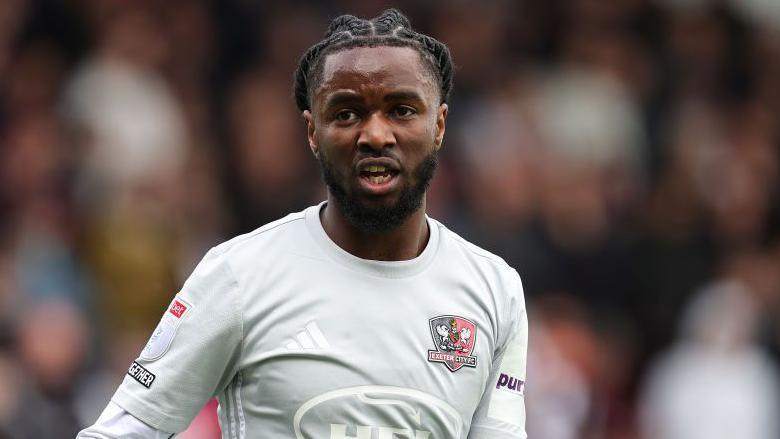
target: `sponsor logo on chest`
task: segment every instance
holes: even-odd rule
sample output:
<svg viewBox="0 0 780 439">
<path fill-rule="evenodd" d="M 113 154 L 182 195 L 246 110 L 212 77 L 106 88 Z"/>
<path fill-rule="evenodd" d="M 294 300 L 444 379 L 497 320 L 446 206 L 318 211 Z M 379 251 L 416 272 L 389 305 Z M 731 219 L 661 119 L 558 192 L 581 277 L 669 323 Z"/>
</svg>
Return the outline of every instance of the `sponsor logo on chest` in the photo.
<svg viewBox="0 0 780 439">
<path fill-rule="evenodd" d="M 402 438 L 417 439 L 427 439 L 431 438 L 432 433 L 428 431 L 380 426 L 376 427 L 359 425 L 354 428 L 356 436 L 348 435 L 346 424 L 330 424 L 330 439 L 370 439 L 374 438 L 385 439 L 398 439 Z"/>
<path fill-rule="evenodd" d="M 465 423 L 459 411 L 447 401 L 438 398 L 430 393 L 402 387 L 367 385 L 338 389 L 317 395 L 302 403 L 293 416 L 293 430 L 296 439 L 428 439 L 440 438 L 444 439 L 465 437 L 463 430 Z"/>
</svg>

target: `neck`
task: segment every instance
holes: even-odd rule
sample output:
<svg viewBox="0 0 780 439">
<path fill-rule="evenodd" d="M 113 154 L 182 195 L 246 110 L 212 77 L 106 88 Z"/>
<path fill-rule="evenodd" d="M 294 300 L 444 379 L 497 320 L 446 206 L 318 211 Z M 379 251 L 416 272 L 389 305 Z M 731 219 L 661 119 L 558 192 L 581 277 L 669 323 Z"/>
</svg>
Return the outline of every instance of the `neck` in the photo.
<svg viewBox="0 0 780 439">
<path fill-rule="evenodd" d="M 325 208 L 320 211 L 321 222 L 326 233 L 339 247 L 359 258 L 372 260 L 391 261 L 409 260 L 418 256 L 424 249 L 428 241 L 430 234 L 425 216 L 425 199 L 420 208 L 411 215 L 397 228 L 386 232 L 378 233 L 366 232 L 357 228 L 350 222 L 339 208 L 336 202 L 329 196 Z"/>
</svg>

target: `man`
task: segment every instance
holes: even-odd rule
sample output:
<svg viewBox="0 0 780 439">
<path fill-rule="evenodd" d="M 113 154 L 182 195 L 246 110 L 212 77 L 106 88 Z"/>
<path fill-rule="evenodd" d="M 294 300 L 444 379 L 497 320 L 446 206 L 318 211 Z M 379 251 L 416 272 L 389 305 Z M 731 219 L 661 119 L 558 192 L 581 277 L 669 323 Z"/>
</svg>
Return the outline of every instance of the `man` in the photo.
<svg viewBox="0 0 780 439">
<path fill-rule="evenodd" d="M 176 297 L 145 348 L 96 424 L 79 434 L 84 438 L 124 437 L 165 438 L 184 429 L 206 400 L 216 395 L 220 404 L 219 418 L 224 438 L 359 439 L 426 438 L 524 439 L 524 394 L 527 335 L 527 320 L 519 275 L 499 258 L 473 246 L 425 215 L 425 193 L 434 172 L 445 129 L 447 98 L 452 85 L 452 63 L 447 47 L 412 30 L 405 16 L 393 9 L 370 21 L 346 15 L 333 20 L 324 40 L 305 52 L 296 74 L 295 96 L 307 125 L 310 149 L 319 162 L 329 191 L 327 201 L 217 246 L 208 253 Z"/>
</svg>

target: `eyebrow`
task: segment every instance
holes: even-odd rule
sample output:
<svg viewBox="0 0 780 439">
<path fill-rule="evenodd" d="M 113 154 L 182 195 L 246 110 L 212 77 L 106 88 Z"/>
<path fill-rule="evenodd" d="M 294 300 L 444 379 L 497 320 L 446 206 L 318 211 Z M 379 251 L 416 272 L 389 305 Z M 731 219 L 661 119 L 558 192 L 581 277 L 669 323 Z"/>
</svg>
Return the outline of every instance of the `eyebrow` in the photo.
<svg viewBox="0 0 780 439">
<path fill-rule="evenodd" d="M 423 97 L 418 93 L 414 91 L 397 91 L 387 94 L 384 98 L 384 102 L 401 101 L 413 101 L 424 102 Z"/>
<path fill-rule="evenodd" d="M 325 103 L 325 108 L 331 108 L 347 104 L 363 103 L 364 99 L 360 94 L 347 91 L 339 91 L 329 96 Z M 386 94 L 383 99 L 386 102 L 409 101 L 424 102 L 423 98 L 418 92 L 409 90 L 400 90 Z"/>
<path fill-rule="evenodd" d="M 335 106 L 339 106 L 344 104 L 357 103 L 363 102 L 362 96 L 356 93 L 350 92 L 336 92 L 328 98 L 325 104 L 325 108 L 330 108 Z"/>
</svg>

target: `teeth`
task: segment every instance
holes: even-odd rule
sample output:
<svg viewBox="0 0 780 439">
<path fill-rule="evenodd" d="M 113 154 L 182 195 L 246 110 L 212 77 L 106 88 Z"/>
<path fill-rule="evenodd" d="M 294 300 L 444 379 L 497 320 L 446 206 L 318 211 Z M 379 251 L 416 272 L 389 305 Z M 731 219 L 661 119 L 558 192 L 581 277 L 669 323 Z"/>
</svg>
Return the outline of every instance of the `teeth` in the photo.
<svg viewBox="0 0 780 439">
<path fill-rule="evenodd" d="M 385 172 L 386 168 L 385 166 L 372 165 L 367 167 L 367 171 L 370 172 Z"/>
<path fill-rule="evenodd" d="M 389 179 L 389 176 L 369 176 L 368 178 L 371 183 L 374 184 L 379 184 L 383 183 Z"/>
</svg>

